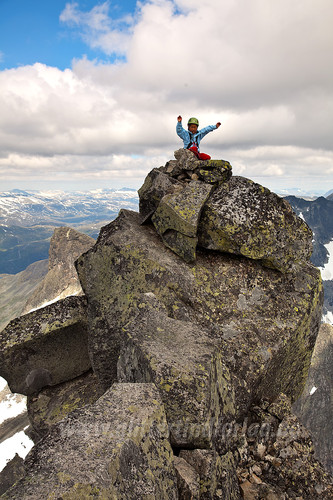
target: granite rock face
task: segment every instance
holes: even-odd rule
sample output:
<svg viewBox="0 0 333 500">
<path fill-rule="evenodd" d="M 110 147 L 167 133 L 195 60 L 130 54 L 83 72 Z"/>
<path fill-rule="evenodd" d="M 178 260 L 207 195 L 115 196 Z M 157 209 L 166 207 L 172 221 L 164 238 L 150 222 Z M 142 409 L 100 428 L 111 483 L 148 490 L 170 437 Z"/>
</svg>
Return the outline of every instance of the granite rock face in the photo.
<svg viewBox="0 0 333 500">
<path fill-rule="evenodd" d="M 197 234 L 198 225 L 203 207 L 209 196 L 212 190 L 213 186 L 199 181 L 190 181 L 180 193 L 165 195 L 153 215 L 152 220 L 155 228 L 162 238 L 165 244 L 186 261 L 189 262 L 195 261 L 196 255 L 196 249 L 198 241 Z"/>
<path fill-rule="evenodd" d="M 319 271 L 307 262 L 303 265 L 302 274 L 286 275 L 264 267 L 252 260 L 214 252 L 199 252 L 195 265 L 189 264 L 166 248 L 151 226 L 140 226 L 140 216 L 133 212 L 123 211 L 115 221 L 101 230 L 97 245 L 77 260 L 78 273 L 88 301 L 88 315 L 90 323 L 89 351 L 95 373 L 105 388 L 117 379 L 117 363 L 125 337 L 123 328 L 144 308 L 142 294 L 153 293 L 158 301 L 166 308 L 167 313 L 158 313 L 184 324 L 174 328 L 188 349 L 192 349 L 181 337 L 183 332 L 194 327 L 191 334 L 195 340 L 194 329 L 201 329 L 202 339 L 206 334 L 210 339 L 210 358 L 213 354 L 215 343 L 219 344 L 218 355 L 223 357 L 225 374 L 234 390 L 226 390 L 227 397 L 235 400 L 231 406 L 238 416 L 246 412 L 253 398 L 259 395 L 273 398 L 278 395 L 282 387 L 288 386 L 288 393 L 294 401 L 299 395 L 306 377 L 312 351 L 319 326 L 322 302 L 322 289 Z M 193 343 L 193 352 L 198 352 Z M 150 320 L 146 319 L 148 330 Z"/>
<path fill-rule="evenodd" d="M 40 389 L 29 400 L 29 414 L 36 431 L 42 438 L 26 458 L 26 476 L 9 490 L 4 498 L 49 498 L 78 499 L 86 498 L 143 499 L 273 499 L 286 500 L 299 497 L 311 500 L 317 493 L 326 500 L 333 494 L 330 479 L 314 457 L 310 437 L 290 410 L 290 406 L 302 393 L 320 323 L 323 295 L 320 273 L 308 260 L 310 250 L 307 226 L 289 213 L 289 207 L 273 194 L 245 179 L 231 177 L 231 166 L 222 160 L 208 164 L 197 160 L 189 151 L 175 152 L 176 159 L 150 173 L 140 191 L 140 214 L 122 209 L 117 219 L 102 229 L 95 245 L 77 259 L 76 267 L 87 305 L 82 312 L 87 330 L 86 350 L 93 372 L 78 378 L 74 374 L 50 387 Z M 251 233 L 261 232 L 253 247 L 265 246 L 266 254 L 244 256 L 238 249 L 204 249 L 201 243 L 203 221 L 209 209 L 219 215 L 218 205 L 230 195 L 234 202 L 243 188 L 247 192 L 237 218 L 231 203 L 225 216 L 235 220 L 234 245 L 242 236 L 251 242 Z M 93 376 L 75 400 L 75 391 Z M 296 241 L 289 239 L 289 228 L 294 230 Z M 264 209 L 271 225 L 264 226 Z M 52 371 L 49 366 L 39 365 L 34 368 Z M 275 245 L 275 261 L 268 260 Z M 42 309 L 35 318 L 46 316 Z M 59 327 L 58 334 L 62 344 L 64 340 Z M 13 329 L 11 336 L 21 337 Z"/>
<path fill-rule="evenodd" d="M 140 212 L 143 217 L 143 221 L 149 220 L 151 216 L 156 210 L 161 200 L 164 195 L 179 192 L 184 188 L 181 182 L 162 172 L 161 169 L 155 168 L 147 176 L 143 185 L 139 190 L 139 202 Z"/>
<path fill-rule="evenodd" d="M 0 375 L 7 380 L 11 391 L 27 395 L 33 394 L 41 390 L 45 386 L 58 384 L 76 377 L 89 370 L 91 366 L 87 346 L 87 336 L 86 301 L 85 297 L 69 297 L 44 308 L 12 320 L 2 332 L 0 340 Z"/>
<path fill-rule="evenodd" d="M 212 438 L 209 423 L 213 415 L 220 416 L 220 408 L 218 404 L 222 397 L 218 390 L 218 383 L 223 381 L 217 379 L 217 374 L 221 376 L 223 372 L 217 352 L 216 344 L 207 331 L 189 322 L 177 320 L 168 316 L 166 309 L 151 292 L 143 295 L 138 312 L 129 323 L 124 326 L 124 332 L 126 336 L 118 361 L 118 380 L 124 382 L 142 382 L 153 381 L 159 389 L 165 408 L 169 425 L 171 443 L 178 448 L 193 446 L 203 448 L 210 448 L 212 444 Z M 214 399 L 210 396 L 216 391 L 217 393 Z"/>
</svg>

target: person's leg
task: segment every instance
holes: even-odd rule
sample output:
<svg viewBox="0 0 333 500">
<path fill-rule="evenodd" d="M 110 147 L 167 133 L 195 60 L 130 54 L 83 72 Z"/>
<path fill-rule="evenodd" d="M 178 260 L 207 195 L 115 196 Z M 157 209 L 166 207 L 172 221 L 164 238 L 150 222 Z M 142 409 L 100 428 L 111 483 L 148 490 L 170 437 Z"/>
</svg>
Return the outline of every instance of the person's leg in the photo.
<svg viewBox="0 0 333 500">
<path fill-rule="evenodd" d="M 188 149 L 192 152 L 199 158 L 198 148 L 195 146 L 193 146 Z"/>
<path fill-rule="evenodd" d="M 198 158 L 201 160 L 207 160 L 211 159 L 211 156 L 207 155 L 209 154 L 202 153 L 198 152 L 200 153 L 197 153 Z"/>
<path fill-rule="evenodd" d="M 198 152 L 198 148 L 195 146 L 193 146 L 188 149 L 193 152 L 200 160 L 207 160 L 212 159 L 210 158 L 212 157 L 207 154 Z"/>
</svg>

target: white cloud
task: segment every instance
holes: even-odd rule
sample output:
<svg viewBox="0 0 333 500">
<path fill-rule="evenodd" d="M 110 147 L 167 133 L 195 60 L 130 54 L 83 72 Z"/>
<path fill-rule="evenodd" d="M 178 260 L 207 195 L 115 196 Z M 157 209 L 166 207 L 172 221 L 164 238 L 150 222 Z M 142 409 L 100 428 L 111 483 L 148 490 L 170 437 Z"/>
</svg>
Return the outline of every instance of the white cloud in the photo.
<svg viewBox="0 0 333 500">
<path fill-rule="evenodd" d="M 113 18 L 109 16 L 110 6 L 110 2 L 106 1 L 93 7 L 89 12 L 80 12 L 78 3 L 67 3 L 63 11 L 60 16 L 60 22 L 79 29 L 80 34 L 84 41 L 93 48 L 99 48 L 109 55 L 114 54 L 121 55 L 125 54 L 128 48 L 130 34 L 133 23 L 133 18 L 129 15 L 119 18 Z"/>
<path fill-rule="evenodd" d="M 38 64 L 0 72 L 0 171 L 5 177 L 26 174 L 37 178 L 72 177 L 109 179 L 119 176 L 141 178 L 151 168 L 163 164 L 181 144 L 175 133 L 176 115 L 198 116 L 202 125 L 222 121 L 222 127 L 205 138 L 202 150 L 229 160 L 237 173 L 248 176 L 262 176 L 274 182 L 277 177 L 290 182 L 310 182 L 312 177 L 327 190 L 327 183 L 333 180 L 332 124 L 333 120 L 333 68 L 330 63 L 333 40 L 331 25 L 333 7 L 331 0 L 305 0 L 301 3 L 282 0 L 278 2 L 229 0 L 218 2 L 214 0 L 154 0 L 138 4 L 135 16 L 118 18 L 110 2 L 99 3 L 90 12 L 82 12 L 78 3 L 68 3 L 61 15 L 61 21 L 76 31 L 90 47 L 102 50 L 108 55 L 125 56 L 124 60 L 101 64 L 83 58 L 73 62 L 73 67 L 64 71 Z"/>
</svg>

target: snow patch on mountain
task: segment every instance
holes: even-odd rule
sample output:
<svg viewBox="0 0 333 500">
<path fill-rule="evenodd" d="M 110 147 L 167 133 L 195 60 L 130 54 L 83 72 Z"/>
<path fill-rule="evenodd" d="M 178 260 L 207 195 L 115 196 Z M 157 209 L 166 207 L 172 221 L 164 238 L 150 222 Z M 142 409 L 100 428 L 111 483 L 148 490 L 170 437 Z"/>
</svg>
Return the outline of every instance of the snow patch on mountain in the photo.
<svg viewBox="0 0 333 500">
<path fill-rule="evenodd" d="M 22 396 L 18 398 L 16 394 L 11 393 L 6 395 L 4 399 L 0 403 L 0 424 L 4 422 L 5 420 L 13 418 L 25 412 L 27 408 L 26 405 L 26 398 Z"/>
<path fill-rule="evenodd" d="M 333 239 L 331 242 L 325 245 L 324 245 L 327 251 L 329 256 L 328 261 L 323 267 L 319 267 L 321 274 L 323 280 L 333 280 Z"/>
<path fill-rule="evenodd" d="M 327 323 L 333 326 L 333 315 L 332 311 L 327 311 L 325 315 L 322 316 L 322 321 L 323 323 Z"/>
<path fill-rule="evenodd" d="M 0 425 L 6 421 L 14 418 L 26 412 L 27 408 L 26 397 L 20 394 L 11 393 L 6 381 L 4 378 L 0 377 Z M 32 440 L 27 436 L 23 430 L 22 430 L 0 443 L 0 471 L 6 466 L 7 462 L 14 458 L 16 453 L 23 459 L 34 445 Z"/>
<path fill-rule="evenodd" d="M 0 445 L 0 472 L 6 466 L 7 462 L 13 459 L 16 453 L 17 454 L 24 459 L 34 445 L 33 441 L 27 436 L 23 430 L 17 433 L 10 438 L 4 441 Z"/>
</svg>

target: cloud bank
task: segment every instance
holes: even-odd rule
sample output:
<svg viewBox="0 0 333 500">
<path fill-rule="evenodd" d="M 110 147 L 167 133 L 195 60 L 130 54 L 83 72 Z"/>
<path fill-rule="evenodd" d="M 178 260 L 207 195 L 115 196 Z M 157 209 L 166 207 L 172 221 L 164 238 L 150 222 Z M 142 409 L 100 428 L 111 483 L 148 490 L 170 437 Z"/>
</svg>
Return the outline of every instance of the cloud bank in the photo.
<svg viewBox="0 0 333 500">
<path fill-rule="evenodd" d="M 149 169 L 164 164 L 182 144 L 175 133 L 176 117 L 198 116 L 201 126 L 222 121 L 222 126 L 204 139 L 201 149 L 215 157 L 230 160 L 234 173 L 257 179 L 269 187 L 307 185 L 312 188 L 327 190 L 333 185 L 333 66 L 330 62 L 333 43 L 331 24 L 333 4 L 330 0 L 306 0 L 302 2 L 255 0 L 225 0 L 221 3 L 214 0 L 154 0 L 137 4 L 136 12 L 119 18 L 109 2 L 97 5 L 89 12 L 81 11 L 79 2 L 67 4 L 58 20 L 91 47 L 103 52 L 108 59 L 92 61 L 83 56 L 64 71 L 37 63 L 0 72 L 0 177 L 14 187 L 15 182 L 47 180 L 60 183 L 78 183 L 103 182 L 139 187 Z"/>
</svg>

